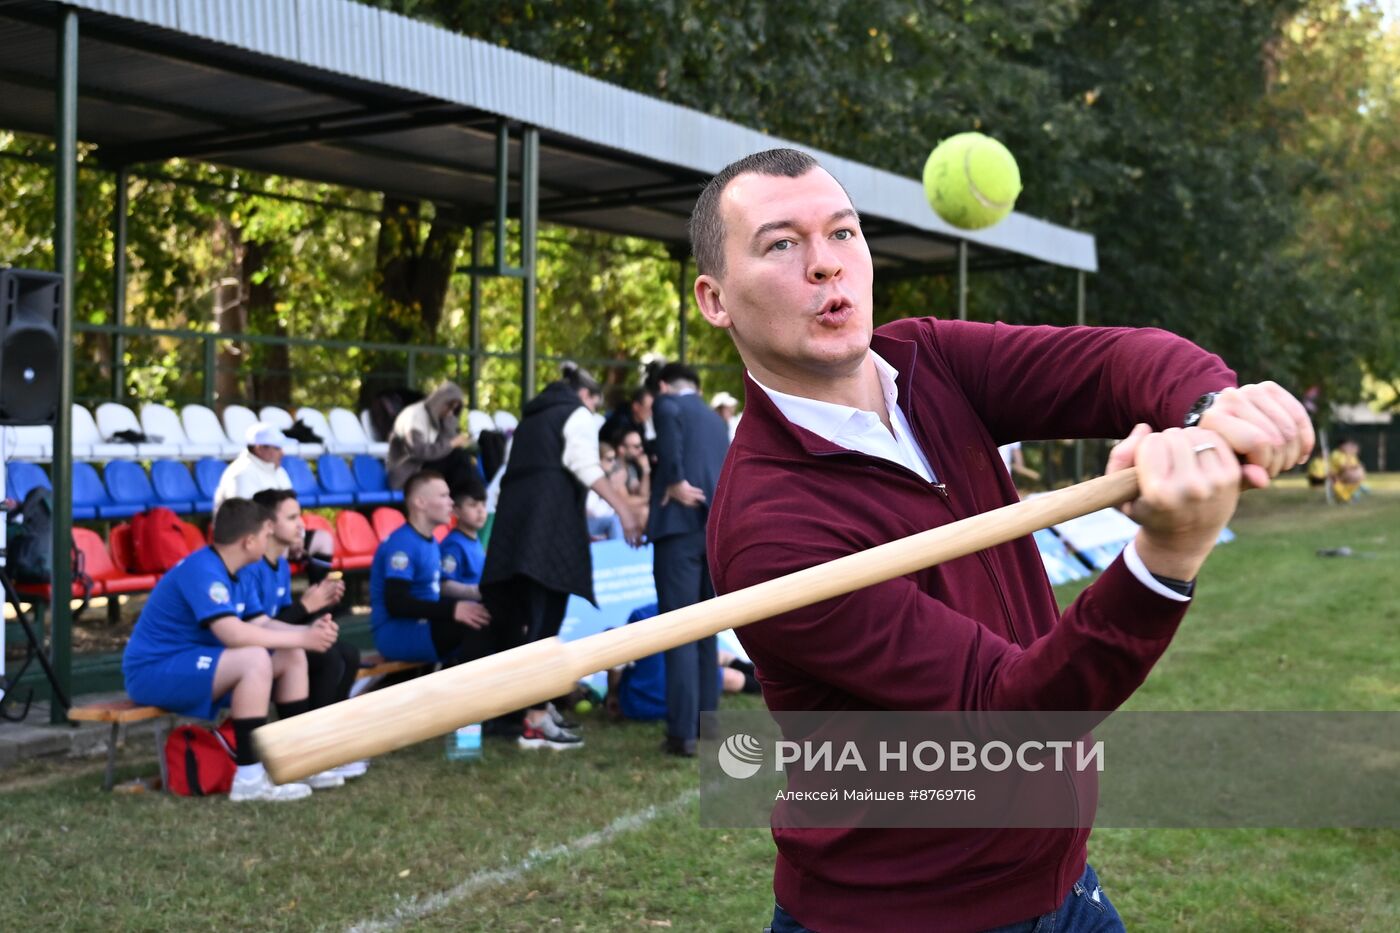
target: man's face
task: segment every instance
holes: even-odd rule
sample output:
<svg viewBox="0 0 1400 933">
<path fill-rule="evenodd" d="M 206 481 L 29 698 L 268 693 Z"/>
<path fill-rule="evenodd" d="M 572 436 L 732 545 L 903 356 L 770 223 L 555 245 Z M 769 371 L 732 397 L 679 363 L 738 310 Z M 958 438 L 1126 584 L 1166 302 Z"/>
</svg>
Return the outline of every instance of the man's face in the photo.
<svg viewBox="0 0 1400 933">
<path fill-rule="evenodd" d="M 242 540 L 243 547 L 250 560 L 260 560 L 266 553 L 272 536 L 274 524 L 270 519 L 261 525 L 258 532 L 245 536 Z"/>
<path fill-rule="evenodd" d="M 487 510 L 485 501 L 471 498 L 463 498 L 455 508 L 458 528 L 477 531 L 484 527 L 487 517 Z"/>
<path fill-rule="evenodd" d="M 415 494 L 415 504 L 434 525 L 447 524 L 450 520 L 454 510 L 449 488 L 445 480 L 434 479 L 421 486 Z"/>
<path fill-rule="evenodd" d="M 271 537 L 284 547 L 290 547 L 304 539 L 305 529 L 298 500 L 293 499 L 285 499 L 279 505 L 273 520 Z"/>
<path fill-rule="evenodd" d="M 636 432 L 629 432 L 624 437 L 618 447 L 618 455 L 624 460 L 634 461 L 640 459 L 643 454 L 643 446 L 640 435 Z"/>
<path fill-rule="evenodd" d="M 725 225 L 724 276 L 700 275 L 694 284 L 697 301 L 710 324 L 729 330 L 747 366 L 762 383 L 779 390 L 799 389 L 855 373 L 866 357 L 872 333 L 872 265 L 869 250 L 846 192 L 824 169 L 815 168 L 798 178 L 744 174 L 731 181 L 720 197 L 720 211 Z"/>
<path fill-rule="evenodd" d="M 252 448 L 255 456 L 264 461 L 272 464 L 275 466 L 280 466 L 283 458 L 283 450 L 279 447 L 271 445 L 256 445 Z"/>
</svg>

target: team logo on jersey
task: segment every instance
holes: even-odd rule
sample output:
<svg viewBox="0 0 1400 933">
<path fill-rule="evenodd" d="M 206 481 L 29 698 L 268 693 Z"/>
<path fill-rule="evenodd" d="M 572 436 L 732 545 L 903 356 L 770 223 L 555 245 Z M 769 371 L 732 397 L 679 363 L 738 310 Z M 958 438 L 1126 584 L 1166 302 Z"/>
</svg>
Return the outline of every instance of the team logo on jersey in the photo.
<svg viewBox="0 0 1400 933">
<path fill-rule="evenodd" d="M 276 588 L 276 595 L 279 599 L 284 596 L 286 591 L 285 587 L 280 586 Z"/>
<path fill-rule="evenodd" d="M 448 574 L 454 573 L 457 567 L 457 562 L 454 556 L 448 555 L 443 557 L 441 564 L 441 569 L 443 573 Z"/>
<path fill-rule="evenodd" d="M 213 660 L 211 656 L 200 655 L 197 661 L 197 670 L 208 670 L 212 665 Z"/>
<path fill-rule="evenodd" d="M 230 593 L 227 587 L 221 582 L 216 581 L 210 584 L 208 592 L 209 597 L 213 602 L 221 604 L 230 602 Z"/>
<path fill-rule="evenodd" d="M 403 570 L 408 568 L 410 562 L 407 553 L 402 551 L 398 551 L 391 555 L 389 561 L 390 567 L 396 570 Z"/>
</svg>

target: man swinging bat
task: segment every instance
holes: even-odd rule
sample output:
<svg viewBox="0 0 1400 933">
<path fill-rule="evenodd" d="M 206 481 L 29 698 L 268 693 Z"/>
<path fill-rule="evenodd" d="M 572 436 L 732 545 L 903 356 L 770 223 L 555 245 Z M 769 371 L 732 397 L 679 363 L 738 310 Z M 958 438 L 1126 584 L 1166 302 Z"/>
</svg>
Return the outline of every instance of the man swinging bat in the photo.
<svg viewBox="0 0 1400 933">
<path fill-rule="evenodd" d="M 1058 610 L 1034 543 L 1029 536 L 746 626 L 739 631 L 772 710 L 1114 710 L 1131 695 L 1166 648 L 1190 604 L 1199 570 L 1235 507 L 1241 484 L 1256 487 L 1309 456 L 1314 434 L 1301 404 L 1272 382 L 1236 388 L 1235 374 L 1217 357 L 1184 340 L 1152 329 L 1019 327 L 912 317 L 872 329 L 872 261 L 853 205 L 841 185 L 806 154 L 773 149 L 735 162 L 707 184 L 690 218 L 698 304 L 709 323 L 729 331 L 747 367 L 746 404 L 709 516 L 707 549 L 717 593 L 723 594 L 1017 501 L 1017 493 L 998 456 L 997 445 L 1028 439 L 1126 436 L 1109 457 L 1109 472 L 1137 466 L 1140 495 L 1125 508 L 1142 527 L 1122 556 L 1063 613 Z M 941 930 L 1122 930 L 1122 923 L 1086 860 L 1087 829 L 778 829 L 773 931 Z"/>
</svg>

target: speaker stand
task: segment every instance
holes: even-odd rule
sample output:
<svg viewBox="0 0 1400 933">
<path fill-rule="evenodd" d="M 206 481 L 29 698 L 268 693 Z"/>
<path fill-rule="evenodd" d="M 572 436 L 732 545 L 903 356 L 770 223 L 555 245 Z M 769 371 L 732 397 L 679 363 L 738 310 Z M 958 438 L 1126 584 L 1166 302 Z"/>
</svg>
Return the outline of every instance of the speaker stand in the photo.
<svg viewBox="0 0 1400 933">
<path fill-rule="evenodd" d="M 17 714 L 12 710 L 16 701 L 14 687 L 34 660 L 38 660 L 51 688 L 53 701 L 67 711 L 71 704 L 65 692 L 60 685 L 41 641 L 34 629 L 27 614 L 23 611 L 20 599 L 4 569 L 0 567 L 0 583 L 3 587 L 5 597 L 13 607 L 16 619 L 23 629 L 29 644 L 25 659 L 12 679 L 5 678 L 5 692 L 0 697 L 0 719 L 18 723 L 28 716 L 33 697 L 33 687 L 28 689 L 23 701 L 23 708 Z"/>
</svg>

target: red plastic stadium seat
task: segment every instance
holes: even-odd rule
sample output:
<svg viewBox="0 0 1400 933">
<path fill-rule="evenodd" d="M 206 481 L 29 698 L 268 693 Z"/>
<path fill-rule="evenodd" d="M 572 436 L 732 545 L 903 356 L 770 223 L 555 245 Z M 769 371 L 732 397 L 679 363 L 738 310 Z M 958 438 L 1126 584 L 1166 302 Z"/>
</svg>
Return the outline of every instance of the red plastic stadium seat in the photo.
<svg viewBox="0 0 1400 933">
<path fill-rule="evenodd" d="M 74 545 L 83 554 L 83 571 L 94 581 L 90 596 L 147 591 L 154 587 L 157 577 L 150 575 L 125 573 L 114 564 L 101 537 L 90 529 L 82 528 L 72 528 Z M 52 584 L 20 584 L 17 588 L 21 594 L 46 601 L 52 600 Z M 80 599 L 84 596 L 82 584 L 75 580 L 72 586 L 72 598 Z"/>
<path fill-rule="evenodd" d="M 406 522 L 406 518 L 401 510 L 384 506 L 375 509 L 371 516 L 371 522 L 375 533 L 379 540 L 383 541 L 394 531 Z"/>
<path fill-rule="evenodd" d="M 379 544 L 379 540 L 368 520 L 360 513 L 347 510 L 337 514 L 335 523 L 338 546 L 337 553 L 345 569 L 354 570 L 367 569 L 371 566 L 374 554 Z"/>
<path fill-rule="evenodd" d="M 132 538 L 132 529 L 130 523 L 121 523 L 110 528 L 108 545 L 113 561 L 119 570 L 131 576 L 134 563 L 134 552 Z"/>
<path fill-rule="evenodd" d="M 453 524 L 443 524 L 435 527 L 433 533 L 434 537 L 439 543 L 445 539 L 452 529 Z"/>
<path fill-rule="evenodd" d="M 89 529 L 74 528 L 74 542 L 84 555 L 84 571 L 94 580 L 94 592 L 108 595 L 148 591 L 154 587 L 158 579 L 156 575 L 127 573 L 114 563 L 101 537 Z"/>
</svg>

